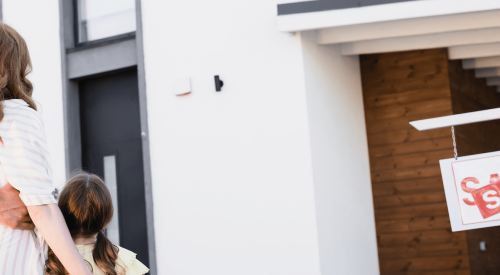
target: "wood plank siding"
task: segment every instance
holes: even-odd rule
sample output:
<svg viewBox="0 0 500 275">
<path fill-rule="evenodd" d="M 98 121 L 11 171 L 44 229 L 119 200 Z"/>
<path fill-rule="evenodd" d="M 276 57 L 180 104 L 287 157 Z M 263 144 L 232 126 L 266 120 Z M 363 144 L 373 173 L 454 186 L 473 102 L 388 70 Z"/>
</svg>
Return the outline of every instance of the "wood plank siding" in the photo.
<svg viewBox="0 0 500 275">
<path fill-rule="evenodd" d="M 361 70 L 369 150 L 379 256 L 381 274 L 394 275 L 470 275 L 466 232 L 451 232 L 438 160 L 453 157 L 453 145 L 449 128 L 419 132 L 409 125 L 409 121 L 453 114 L 447 53 L 446 49 L 427 50 L 378 54 L 360 56 Z"/>
<path fill-rule="evenodd" d="M 482 110 L 500 107 L 500 93 L 496 92 L 496 87 L 487 86 L 485 79 L 477 79 L 474 74 L 474 70 L 463 70 L 462 65 L 460 61 L 449 61 L 448 67 L 450 79 L 450 85 L 452 101 L 452 107 L 455 114 Z M 466 231 L 468 246 L 468 251 L 471 274 L 475 275 L 490 274 L 500 274 L 500 226 Z M 500 135 L 500 120 L 491 121 L 459 126 L 456 127 L 457 147 L 459 155 L 469 155 L 495 151 L 500 151 L 500 142 L 496 137 Z M 485 240 L 487 247 L 487 251 L 480 251 L 478 243 Z"/>
</svg>

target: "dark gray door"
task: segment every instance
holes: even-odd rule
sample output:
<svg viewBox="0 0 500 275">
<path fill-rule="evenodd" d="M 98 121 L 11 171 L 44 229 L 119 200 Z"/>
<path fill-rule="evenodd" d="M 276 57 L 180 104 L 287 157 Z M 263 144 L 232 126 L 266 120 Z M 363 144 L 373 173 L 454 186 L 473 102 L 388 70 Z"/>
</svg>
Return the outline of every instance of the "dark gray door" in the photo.
<svg viewBox="0 0 500 275">
<path fill-rule="evenodd" d="M 136 253 L 138 259 L 148 265 L 148 251 L 143 164 L 138 89 L 137 71 L 135 69 L 124 72 L 83 80 L 79 82 L 82 149 L 82 165 L 85 170 L 96 174 L 104 178 L 104 156 L 114 156 L 116 171 L 116 193 L 118 201 L 118 215 L 119 245 Z"/>
</svg>

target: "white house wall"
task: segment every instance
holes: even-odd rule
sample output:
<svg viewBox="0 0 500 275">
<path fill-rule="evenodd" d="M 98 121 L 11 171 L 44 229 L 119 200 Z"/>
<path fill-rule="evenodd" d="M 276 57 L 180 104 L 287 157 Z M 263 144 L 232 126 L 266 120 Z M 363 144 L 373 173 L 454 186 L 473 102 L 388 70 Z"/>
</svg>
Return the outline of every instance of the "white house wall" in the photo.
<svg viewBox="0 0 500 275">
<path fill-rule="evenodd" d="M 276 31 L 276 1 L 259 0 L 235 1 L 226 0 L 206 1 L 166 1 L 142 0 L 142 9 L 149 132 L 154 205 L 158 274 L 263 274 L 282 275 L 378 274 L 378 266 L 359 67 L 357 57 L 341 57 L 339 46 L 316 45 L 312 32 L 290 36 Z M 30 47 L 34 70 L 30 78 L 35 86 L 35 98 L 41 108 L 53 159 L 54 175 L 57 184 L 65 181 L 65 157 L 58 1 L 3 0 L 4 19 L 21 33 Z M 184 76 L 191 77 L 192 95 L 174 97 L 173 80 Z M 223 92 L 215 92 L 213 75 L 219 75 L 224 82 Z"/>
<path fill-rule="evenodd" d="M 366 130 L 360 72 L 358 56 L 342 56 L 340 45 L 317 45 L 315 31 L 301 32 L 308 109 L 312 158 L 318 226 L 318 234 L 322 274 L 341 274 L 346 275 L 379 274 L 376 236 Z"/>
<path fill-rule="evenodd" d="M 18 31 L 27 42 L 33 66 L 33 71 L 28 77 L 35 87 L 33 95 L 43 119 L 47 139 L 51 154 L 54 180 L 57 185 L 63 185 L 66 179 L 63 113 L 60 37 L 59 30 L 59 4 L 57 0 L 46 0 L 42 1 L 34 0 L 3 0 L 3 21 Z"/>
<path fill-rule="evenodd" d="M 161 1 L 145 0 L 142 4 L 146 80 L 149 121 L 158 267 L 158 274 L 238 274 L 242 275 L 267 274 L 320 274 L 313 183 L 306 108 L 300 37 L 290 37 L 275 30 L 276 2 L 264 0 L 240 1 L 221 0 L 213 1 Z M 180 97 L 173 96 L 173 80 L 184 76 L 191 77 L 192 94 Z M 215 92 L 214 75 L 219 75 L 224 82 L 222 92 Z"/>
<path fill-rule="evenodd" d="M 360 78 L 357 57 L 340 57 L 339 46 L 319 48 L 306 43 L 314 43 L 300 36 L 290 36 L 275 31 L 276 1 L 231 1 L 227 0 L 179 2 L 144 0 L 142 4 L 146 80 L 155 214 L 158 274 L 378 274 L 377 254 Z M 173 85 L 174 79 L 191 76 L 192 95 L 174 97 Z M 213 76 L 218 74 L 225 83 L 221 93 L 215 92 Z M 321 80 L 319 95 L 315 95 L 315 79 Z M 308 70 L 323 74 L 315 78 L 304 71 Z M 339 176 L 341 183 L 333 177 L 342 171 L 347 173 Z M 363 265 L 352 262 L 364 256 Z M 358 217 L 351 217 L 342 210 L 347 210 Z M 357 175 L 347 184 L 348 175 Z"/>
</svg>

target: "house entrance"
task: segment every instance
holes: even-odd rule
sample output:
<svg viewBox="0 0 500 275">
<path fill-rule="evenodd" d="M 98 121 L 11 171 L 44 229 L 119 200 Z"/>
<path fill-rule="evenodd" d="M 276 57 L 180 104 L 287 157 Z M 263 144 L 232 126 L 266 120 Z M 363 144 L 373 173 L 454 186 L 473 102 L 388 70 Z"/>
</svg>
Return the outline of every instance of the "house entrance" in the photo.
<svg viewBox="0 0 500 275">
<path fill-rule="evenodd" d="M 82 154 L 82 165 L 85 170 L 95 173 L 104 179 L 113 197 L 115 208 L 115 217 L 107 229 L 106 233 L 111 240 L 123 247 L 135 252 L 139 260 L 144 263 L 148 263 L 148 248 L 144 180 L 142 143 L 140 123 L 139 100 L 137 71 L 134 69 L 126 71 L 87 79 L 79 81 Z"/>
<path fill-rule="evenodd" d="M 379 258 L 381 274 L 407 274 L 411 272 L 432 274 L 497 274 L 500 267 L 497 251 L 500 229 L 496 227 L 458 232 L 451 231 L 439 164 L 439 160 L 454 157 L 450 128 L 445 128 L 419 132 L 409 125 L 411 121 L 500 107 L 500 95 L 493 86 L 487 86 L 486 79 L 475 78 L 474 70 L 463 70 L 461 60 L 449 61 L 447 49 L 425 50 L 365 55 L 360 55 L 360 60 L 374 204 Z M 492 121 L 455 127 L 459 156 L 468 155 L 500 150 L 500 143 L 491 137 L 500 131 L 500 121 Z M 488 243 L 486 251 L 480 251 L 480 241 Z"/>
</svg>

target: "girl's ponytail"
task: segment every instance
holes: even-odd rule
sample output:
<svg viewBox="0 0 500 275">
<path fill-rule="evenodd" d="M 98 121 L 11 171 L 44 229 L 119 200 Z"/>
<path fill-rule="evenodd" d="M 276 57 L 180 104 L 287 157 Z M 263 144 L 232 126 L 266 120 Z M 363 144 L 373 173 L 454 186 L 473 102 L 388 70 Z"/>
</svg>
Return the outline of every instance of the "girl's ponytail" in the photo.
<svg viewBox="0 0 500 275">
<path fill-rule="evenodd" d="M 62 264 L 52 250 L 49 247 L 48 254 L 48 258 L 46 261 L 45 271 L 47 275 L 54 275 L 67 274 L 66 270 Z"/>
<path fill-rule="evenodd" d="M 118 256 L 118 247 L 113 244 L 109 240 L 102 231 L 99 231 L 97 235 L 95 246 L 92 253 L 94 261 L 104 274 L 109 275 L 117 275 L 115 266 L 116 260 Z"/>
</svg>

